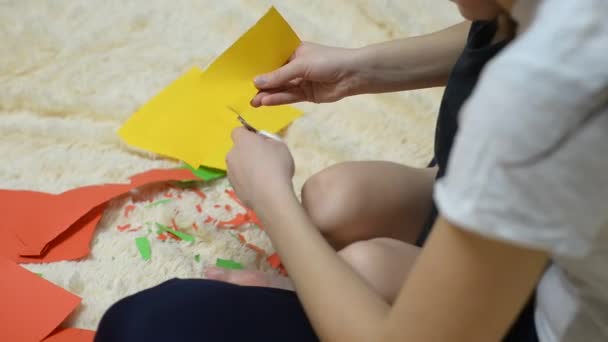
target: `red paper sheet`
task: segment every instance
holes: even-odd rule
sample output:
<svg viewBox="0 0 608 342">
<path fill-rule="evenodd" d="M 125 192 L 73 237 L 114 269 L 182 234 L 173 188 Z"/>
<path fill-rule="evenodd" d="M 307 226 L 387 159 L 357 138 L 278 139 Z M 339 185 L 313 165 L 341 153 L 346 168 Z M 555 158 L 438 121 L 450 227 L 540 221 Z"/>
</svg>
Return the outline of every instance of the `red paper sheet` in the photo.
<svg viewBox="0 0 608 342">
<path fill-rule="evenodd" d="M 0 224 L 0 231 L 13 231 L 20 245 L 17 252 L 22 256 L 41 256 L 49 244 L 93 208 L 97 207 L 111 199 L 142 185 L 155 182 L 173 180 L 192 180 L 197 178 L 191 171 L 184 169 L 167 169 L 165 170 L 152 170 L 132 176 L 130 184 L 110 184 L 89 186 L 73 189 L 57 195 L 30 191 L 0 190 L 0 216 L 2 220 Z"/>
<path fill-rule="evenodd" d="M 57 238 L 48 244 L 41 256 L 33 257 L 24 257 L 19 255 L 19 250 L 24 246 L 17 238 L 10 226 L 5 229 L 0 229 L 0 255 L 19 263 L 44 263 L 66 260 L 76 260 L 86 257 L 90 251 L 90 242 L 94 233 L 97 224 L 101 218 L 105 204 L 92 210 L 71 226 Z"/>
<path fill-rule="evenodd" d="M 4 257 L 0 257 L 0 302 L 2 306 L 0 310 L 0 341 L 41 341 L 57 328 L 62 321 L 73 311 L 80 302 L 80 298 L 63 289 L 32 273 Z"/>
<path fill-rule="evenodd" d="M 73 328 L 66 328 L 64 329 L 59 329 L 47 338 L 42 341 L 44 342 L 93 342 L 95 334 L 95 331 Z"/>
</svg>

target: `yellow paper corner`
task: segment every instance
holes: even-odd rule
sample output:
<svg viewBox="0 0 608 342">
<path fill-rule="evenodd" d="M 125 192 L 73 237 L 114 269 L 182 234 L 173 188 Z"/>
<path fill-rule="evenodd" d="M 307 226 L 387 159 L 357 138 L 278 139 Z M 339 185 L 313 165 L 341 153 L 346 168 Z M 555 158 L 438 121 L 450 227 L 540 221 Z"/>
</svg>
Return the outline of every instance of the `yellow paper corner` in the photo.
<svg viewBox="0 0 608 342">
<path fill-rule="evenodd" d="M 272 71 L 285 63 L 300 43 L 299 38 L 275 8 L 271 7 L 262 18 L 207 68 L 204 72 L 198 67 L 191 68 L 137 110 L 119 130 L 118 134 L 127 144 L 166 156 L 182 160 L 195 167 L 202 165 L 225 170 L 225 156 L 232 146 L 230 135 L 232 129 L 240 125 L 236 119 L 236 115 L 228 109 L 228 105 L 240 112 L 246 112 L 246 118 L 255 127 L 269 131 L 276 132 L 283 128 L 302 113 L 298 110 L 290 106 L 270 107 L 254 109 L 248 103 L 257 91 L 253 84 L 253 79 L 256 75 Z"/>
</svg>

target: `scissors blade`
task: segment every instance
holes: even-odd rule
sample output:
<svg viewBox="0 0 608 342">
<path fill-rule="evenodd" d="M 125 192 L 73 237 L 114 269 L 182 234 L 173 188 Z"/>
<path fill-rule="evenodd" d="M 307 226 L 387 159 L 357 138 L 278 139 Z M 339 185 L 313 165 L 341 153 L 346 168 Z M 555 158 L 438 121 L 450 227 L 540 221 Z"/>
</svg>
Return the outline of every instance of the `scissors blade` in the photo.
<svg viewBox="0 0 608 342">
<path fill-rule="evenodd" d="M 247 123 L 245 119 L 240 115 L 240 113 L 233 108 L 229 106 L 227 106 L 231 111 L 237 115 L 237 118 L 242 125 L 248 130 L 254 133 L 258 133 L 258 130 L 254 128 L 254 127 Z"/>
</svg>

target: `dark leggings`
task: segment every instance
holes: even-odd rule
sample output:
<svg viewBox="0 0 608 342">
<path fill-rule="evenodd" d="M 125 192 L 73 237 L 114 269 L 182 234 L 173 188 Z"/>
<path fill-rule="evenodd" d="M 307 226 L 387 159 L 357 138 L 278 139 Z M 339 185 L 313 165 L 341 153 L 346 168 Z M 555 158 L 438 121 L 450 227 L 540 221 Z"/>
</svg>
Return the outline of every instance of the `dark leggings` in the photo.
<svg viewBox="0 0 608 342">
<path fill-rule="evenodd" d="M 317 337 L 312 329 L 294 292 L 270 288 L 241 286 L 209 280 L 195 279 L 172 279 L 162 284 L 123 299 L 111 307 L 102 318 L 95 338 L 95 342 L 149 342 L 172 341 L 188 342 L 201 341 L 318 341 Z M 528 304 L 504 340 L 511 342 L 537 342 L 533 317 L 533 306 Z"/>
<path fill-rule="evenodd" d="M 156 286 L 123 299 L 115 304 L 106 312 L 101 321 L 95 338 L 96 342 L 140 342 L 241 341 L 318 341 L 293 291 L 259 287 L 245 287 L 211 280 L 193 279 L 173 279 Z"/>
</svg>

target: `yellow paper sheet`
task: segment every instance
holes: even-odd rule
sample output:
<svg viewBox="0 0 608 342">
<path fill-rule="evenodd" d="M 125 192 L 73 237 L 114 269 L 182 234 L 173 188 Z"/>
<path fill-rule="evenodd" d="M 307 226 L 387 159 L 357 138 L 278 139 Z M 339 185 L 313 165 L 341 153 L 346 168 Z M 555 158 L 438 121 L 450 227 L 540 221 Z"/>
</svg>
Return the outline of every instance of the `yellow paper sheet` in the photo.
<svg viewBox="0 0 608 342">
<path fill-rule="evenodd" d="M 257 91 L 252 81 L 255 76 L 275 69 L 283 65 L 301 42 L 276 9 L 271 8 L 258 22 L 207 68 L 204 72 L 199 67 L 193 67 L 139 109 L 120 129 L 118 134 L 128 144 L 163 155 L 182 160 L 195 167 L 204 166 L 226 170 L 225 156 L 232 146 L 230 135 L 233 128 L 240 126 L 235 114 L 227 107 L 236 108 L 254 127 L 271 132 L 277 132 L 299 116 L 301 112 L 290 106 L 252 108 L 248 103 Z"/>
<path fill-rule="evenodd" d="M 250 109 L 249 102 L 257 90 L 253 84 L 253 78 L 258 75 L 272 71 L 285 63 L 299 45 L 301 41 L 289 25 L 273 6 L 265 15 L 206 69 L 204 77 L 208 83 L 213 85 L 212 91 L 219 96 L 223 96 L 230 106 L 241 112 Z"/>
</svg>

